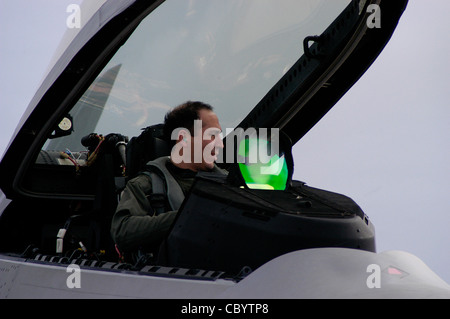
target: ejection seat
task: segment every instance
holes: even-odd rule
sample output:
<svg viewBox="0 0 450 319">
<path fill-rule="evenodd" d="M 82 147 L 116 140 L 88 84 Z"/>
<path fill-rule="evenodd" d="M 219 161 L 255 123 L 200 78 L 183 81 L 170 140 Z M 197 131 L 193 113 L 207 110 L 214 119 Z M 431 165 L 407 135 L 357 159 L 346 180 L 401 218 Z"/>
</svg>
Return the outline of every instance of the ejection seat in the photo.
<svg viewBox="0 0 450 319">
<path fill-rule="evenodd" d="M 162 156 L 168 156 L 170 152 L 168 144 L 163 138 L 163 123 L 145 128 L 139 136 L 128 138 L 119 134 L 109 134 L 99 140 L 99 135 L 93 133 L 83 138 L 82 144 L 88 148 L 90 154 L 97 152 L 95 161 L 92 165 L 92 171 L 95 175 L 95 197 L 92 211 L 82 215 L 70 216 L 61 229 L 64 234 L 71 228 L 72 234 L 77 237 L 75 226 L 79 223 L 88 223 L 89 233 L 85 244 L 88 251 L 93 252 L 104 251 L 107 260 L 117 260 L 117 250 L 110 234 L 111 221 L 120 200 L 120 195 L 126 185 L 127 181 L 136 176 L 144 167 L 147 162 Z"/>
</svg>

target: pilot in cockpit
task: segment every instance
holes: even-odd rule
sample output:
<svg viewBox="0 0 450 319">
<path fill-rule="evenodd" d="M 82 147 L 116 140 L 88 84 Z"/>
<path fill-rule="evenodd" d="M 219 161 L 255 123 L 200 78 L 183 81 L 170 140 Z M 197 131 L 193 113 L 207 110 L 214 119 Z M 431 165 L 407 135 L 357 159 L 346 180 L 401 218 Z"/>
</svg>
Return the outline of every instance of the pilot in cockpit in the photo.
<svg viewBox="0 0 450 319">
<path fill-rule="evenodd" d="M 193 183 L 196 174 L 200 171 L 213 171 L 226 174 L 227 172 L 219 168 L 215 163 L 219 149 L 223 149 L 223 143 L 220 136 L 222 130 L 217 116 L 210 105 L 196 101 L 188 101 L 178 106 L 166 114 L 164 122 L 164 135 L 171 144 L 171 155 L 162 157 L 148 163 L 145 170 L 128 182 L 112 220 L 111 229 L 111 235 L 118 249 L 123 252 L 131 252 L 139 250 L 149 252 L 156 252 L 159 246 L 167 235 L 175 219 L 176 213 Z"/>
</svg>

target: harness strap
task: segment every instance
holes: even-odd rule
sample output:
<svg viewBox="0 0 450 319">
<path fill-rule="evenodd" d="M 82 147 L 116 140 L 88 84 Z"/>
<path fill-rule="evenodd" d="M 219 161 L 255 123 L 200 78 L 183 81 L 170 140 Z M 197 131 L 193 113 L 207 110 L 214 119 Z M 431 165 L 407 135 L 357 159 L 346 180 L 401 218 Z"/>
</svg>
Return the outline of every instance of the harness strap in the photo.
<svg viewBox="0 0 450 319">
<path fill-rule="evenodd" d="M 175 210 L 179 209 L 185 197 L 183 192 L 178 183 L 166 167 L 166 163 L 169 161 L 169 157 L 162 157 L 152 161 L 148 162 L 146 166 L 148 171 L 143 171 L 142 173 L 150 177 L 152 182 L 152 193 L 149 198 L 151 204 L 157 215 L 165 211 L 166 198 L 169 204 L 171 210 Z"/>
</svg>

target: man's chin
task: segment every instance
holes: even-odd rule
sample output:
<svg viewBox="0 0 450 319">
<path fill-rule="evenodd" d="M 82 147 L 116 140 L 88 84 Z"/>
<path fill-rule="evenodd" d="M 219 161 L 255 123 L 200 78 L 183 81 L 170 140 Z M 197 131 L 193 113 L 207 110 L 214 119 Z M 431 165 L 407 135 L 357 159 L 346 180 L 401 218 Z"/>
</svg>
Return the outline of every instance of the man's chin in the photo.
<svg viewBox="0 0 450 319">
<path fill-rule="evenodd" d="M 212 163 L 205 163 L 205 166 L 207 170 L 211 170 L 213 169 L 215 165 L 213 161 Z"/>
<path fill-rule="evenodd" d="M 215 163 L 213 162 L 203 162 L 201 166 L 201 170 L 205 171 L 209 171 L 213 170 L 213 169 L 215 165 Z"/>
</svg>

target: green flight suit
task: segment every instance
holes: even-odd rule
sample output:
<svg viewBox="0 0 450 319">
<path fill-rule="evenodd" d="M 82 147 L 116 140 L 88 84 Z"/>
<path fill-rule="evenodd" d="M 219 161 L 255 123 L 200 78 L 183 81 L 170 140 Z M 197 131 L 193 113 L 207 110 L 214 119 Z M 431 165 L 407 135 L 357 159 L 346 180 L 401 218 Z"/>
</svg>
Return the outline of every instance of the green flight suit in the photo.
<svg viewBox="0 0 450 319">
<path fill-rule="evenodd" d="M 152 250 L 160 244 L 168 234 L 168 232 L 175 219 L 177 212 L 176 210 L 166 212 L 158 215 L 154 215 L 147 196 L 152 193 L 152 184 L 151 179 L 148 175 L 140 174 L 128 182 L 112 220 L 111 229 L 111 234 L 114 241 L 121 251 L 132 251 L 141 248 Z M 180 169 L 174 165 L 168 160 L 166 164 L 167 170 L 174 178 L 180 187 L 185 196 L 193 184 L 195 178 L 196 172 L 189 170 Z M 214 170 L 220 170 L 217 166 Z"/>
</svg>

